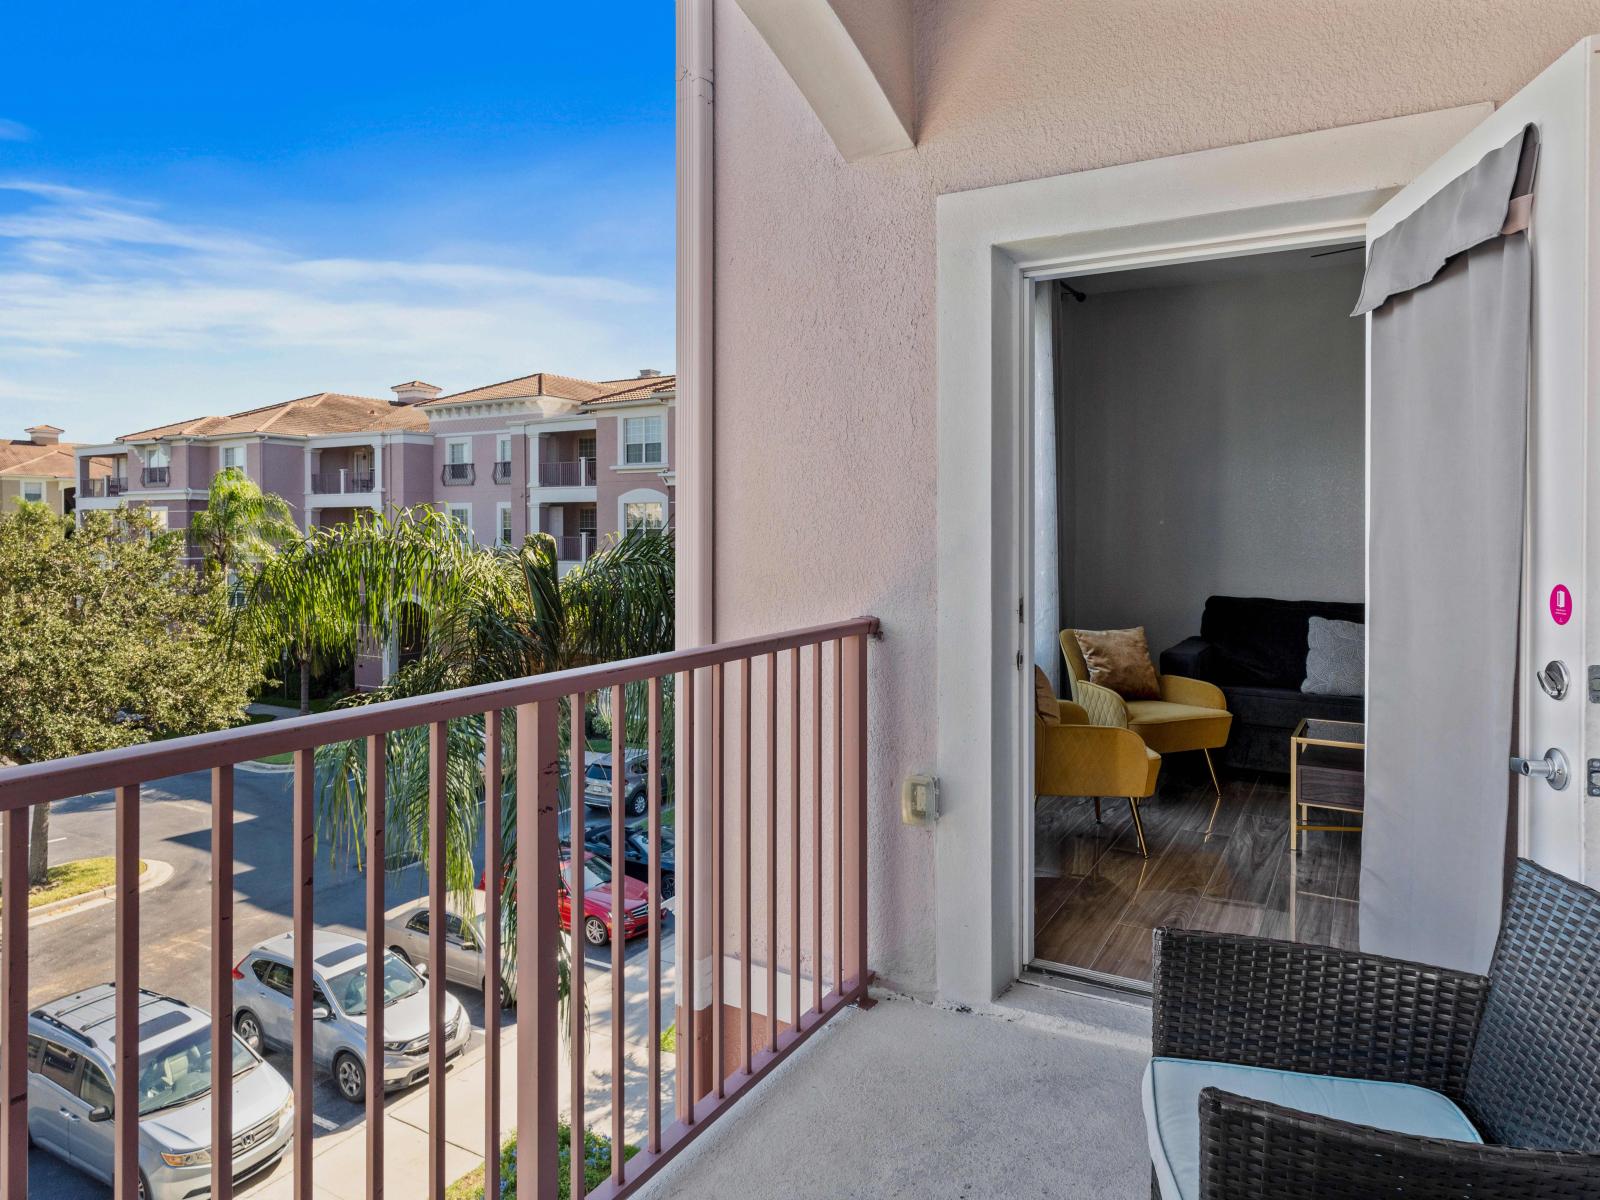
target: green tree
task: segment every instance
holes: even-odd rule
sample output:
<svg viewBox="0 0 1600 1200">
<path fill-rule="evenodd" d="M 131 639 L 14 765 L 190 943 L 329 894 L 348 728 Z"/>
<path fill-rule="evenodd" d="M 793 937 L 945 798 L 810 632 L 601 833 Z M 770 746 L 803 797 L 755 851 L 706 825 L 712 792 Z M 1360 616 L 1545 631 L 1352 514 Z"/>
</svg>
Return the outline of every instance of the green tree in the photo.
<svg viewBox="0 0 1600 1200">
<path fill-rule="evenodd" d="M 159 530 L 151 514 L 141 508 L 83 512 L 79 527 L 39 505 L 26 505 L 0 516 L 0 679 L 0 754 L 16 762 L 38 761 L 108 749 L 236 724 L 261 676 L 260 661 L 252 652 L 228 652 L 225 592 L 217 579 L 199 574 L 183 564 L 184 534 Z M 48 870 L 49 807 L 34 808 L 30 854 L 30 879 L 42 883 Z"/>
<path fill-rule="evenodd" d="M 674 636 L 674 553 L 670 532 L 640 530 L 608 544 L 586 563 L 561 576 L 552 537 L 537 533 L 515 548 L 464 547 L 457 556 L 437 556 L 458 574 L 425 605 L 429 628 L 421 655 L 378 689 L 351 700 L 352 704 L 412 696 L 671 650 Z M 465 909 L 476 879 L 472 856 L 481 833 L 484 734 L 482 717 L 452 720 L 447 736 L 445 868 L 449 888 Z M 427 730 L 414 727 L 391 734 L 386 742 L 387 826 L 392 841 L 417 858 L 428 858 Z M 359 856 L 366 823 L 365 747 L 350 741 L 319 750 L 319 826 L 332 844 Z M 506 946 L 514 952 L 516 916 L 515 744 L 508 736 L 503 747 L 501 779 L 505 881 Z M 625 727 L 630 745 L 643 740 L 646 719 L 643 686 L 626 691 Z M 380 600 L 368 593 L 368 603 L 396 609 L 414 593 L 390 588 Z M 560 995 L 565 998 L 568 961 L 562 947 Z M 382 538 L 384 527 L 373 524 L 360 536 Z M 372 550 L 369 556 L 381 562 L 394 556 L 394 551 Z M 569 735 L 570 721 L 564 713 L 560 725 L 564 745 Z M 664 719 L 670 719 L 670 695 L 663 700 Z M 457 530 L 446 533 L 454 545 L 461 546 Z M 506 729 L 514 728 L 513 713 L 506 713 Z"/>
<path fill-rule="evenodd" d="M 189 533 L 190 541 L 200 553 L 207 569 L 218 572 L 226 579 L 251 564 L 266 560 L 282 546 L 301 536 L 287 502 L 280 496 L 265 491 L 238 468 L 227 468 L 213 476 L 205 509 L 190 516 Z"/>
</svg>

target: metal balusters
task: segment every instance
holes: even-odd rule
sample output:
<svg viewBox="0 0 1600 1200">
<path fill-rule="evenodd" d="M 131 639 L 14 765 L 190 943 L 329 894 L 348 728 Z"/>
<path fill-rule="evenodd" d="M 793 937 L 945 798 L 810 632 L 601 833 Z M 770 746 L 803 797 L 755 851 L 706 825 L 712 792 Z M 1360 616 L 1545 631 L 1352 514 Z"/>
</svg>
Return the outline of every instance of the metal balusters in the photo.
<svg viewBox="0 0 1600 1200">
<path fill-rule="evenodd" d="M 28 1000 L 28 853 L 30 808 L 22 807 L 6 811 L 0 821 L 0 839 L 3 843 L 3 862 L 0 867 L 4 898 L 0 906 L 0 1028 L 0 1148 L 0 1195 L 26 1200 L 28 1180 L 28 1150 L 26 1050 Z"/>
<path fill-rule="evenodd" d="M 799 647 L 789 653 L 790 690 L 788 707 L 790 719 L 789 754 L 790 778 L 790 852 L 789 871 L 790 893 L 790 1012 L 792 1029 L 798 1034 L 801 1022 L 801 913 L 802 891 L 800 715 L 801 711 L 801 659 Z"/>
<path fill-rule="evenodd" d="M 314 1068 L 312 1050 L 314 828 L 315 750 L 305 747 L 294 752 L 293 833 L 293 931 L 291 956 L 293 973 L 292 1018 L 292 1081 L 295 1106 L 293 1152 L 294 1192 L 297 1198 L 313 1196 L 313 1138 Z"/>
<path fill-rule="evenodd" d="M 612 926 L 611 930 L 612 972 L 612 1133 L 611 1178 L 619 1187 L 625 1179 L 625 1166 L 622 1148 L 624 1141 L 625 1094 L 624 1077 L 626 1048 L 623 1033 L 625 1018 L 625 864 L 624 857 L 626 778 L 626 718 L 624 685 L 611 687 L 612 744 L 611 763 L 611 864 Z"/>
<path fill-rule="evenodd" d="M 501 999 L 503 988 L 501 941 L 501 895 L 503 884 L 502 807 L 503 788 L 502 767 L 503 712 L 497 708 L 486 713 L 484 783 L 485 807 L 485 905 L 483 935 L 485 1039 L 485 1159 L 484 1196 L 498 1198 L 500 1190 Z"/>
<path fill-rule="evenodd" d="M 824 800 L 822 765 L 822 645 L 811 646 L 812 680 L 812 700 L 810 738 L 812 777 L 812 951 L 813 961 L 812 1006 L 820 1015 L 824 988 L 823 910 L 823 862 L 824 852 L 822 815 Z"/>
<path fill-rule="evenodd" d="M 140 786 L 131 784 L 116 790 L 115 887 L 116 902 L 114 1095 L 113 1150 L 115 1200 L 136 1200 L 139 1190 L 138 1145 L 138 1108 L 139 914 Z"/>
<path fill-rule="evenodd" d="M 517 706 L 517 855 L 519 1051 L 517 1058 L 517 1104 L 518 1148 L 517 1200 L 550 1200 L 557 1194 L 557 1072 L 560 1064 L 557 1013 L 557 921 L 551 900 L 558 888 L 559 709 L 557 700 L 551 699 Z"/>
<path fill-rule="evenodd" d="M 767 1043 L 769 1051 L 776 1051 L 778 1018 L 777 975 L 778 952 L 777 939 L 777 862 L 776 847 L 777 807 L 777 657 L 770 653 L 765 656 L 765 709 L 766 817 L 765 821 L 766 943 L 767 975 L 766 995 L 767 1015 Z"/>
<path fill-rule="evenodd" d="M 648 1133 L 647 1149 L 658 1154 L 661 1145 L 660 1062 L 660 1003 L 661 969 L 660 924 L 662 882 L 660 817 L 661 679 L 653 676 L 647 683 L 647 850 L 649 858 L 647 875 L 648 937 L 647 1050 L 648 1074 L 647 1103 Z M 620 1040 L 619 1028 L 613 1033 Z"/>
<path fill-rule="evenodd" d="M 870 1005 L 868 998 L 869 975 L 867 957 L 868 900 L 866 870 L 867 834 L 866 782 L 867 778 L 867 638 L 857 635 L 843 643 L 841 726 L 843 730 L 843 840 L 845 848 L 842 869 L 851 884 L 845 890 L 844 939 L 844 964 L 850 980 L 852 998 L 859 1004 Z"/>
<path fill-rule="evenodd" d="M 233 1016 L 233 951 L 234 833 L 233 766 L 213 768 L 211 786 L 212 819 L 211 866 L 211 1042 L 213 1067 L 232 1062 Z M 211 1103 L 211 1133 L 212 1155 L 211 1190 L 214 1200 L 232 1200 L 233 1095 L 231 1085 L 212 1088 Z"/>
<path fill-rule="evenodd" d="M 368 735 L 365 747 L 366 785 L 366 959 L 369 994 L 381 994 L 386 952 L 383 921 L 386 901 L 386 734 Z M 384 1111 L 384 1004 L 368 1003 L 366 1015 L 366 1171 L 368 1200 L 380 1200 L 383 1195 Z"/>
<path fill-rule="evenodd" d="M 445 1015 L 447 994 L 446 941 L 446 876 L 447 854 L 446 838 L 448 722 L 436 721 L 429 725 L 428 796 L 428 903 L 429 1095 L 428 1099 L 429 1131 L 427 1194 L 431 1200 L 443 1200 L 446 1183 L 445 1158 L 446 1087 L 445 1083 L 446 1055 Z"/>
<path fill-rule="evenodd" d="M 844 989 L 843 948 L 843 922 L 844 813 L 843 804 L 843 640 L 834 640 L 833 707 L 834 726 L 833 755 L 834 844 L 833 901 L 834 970 L 835 992 L 842 997 Z"/>
<path fill-rule="evenodd" d="M 583 932 L 586 921 L 583 886 L 585 852 L 583 830 L 587 738 L 585 696 L 580 693 L 569 697 L 569 814 L 570 850 L 568 873 L 570 943 L 569 952 L 570 999 L 571 1109 L 569 1152 L 569 1194 L 572 1200 L 582 1200 L 586 1192 L 585 1163 L 586 1096 L 585 1027 L 586 940 Z"/>
<path fill-rule="evenodd" d="M 711 885 L 712 989 L 708 1018 L 711 1024 L 712 1058 L 711 1067 L 715 1098 L 720 1101 L 726 1094 L 725 1038 L 723 1013 L 725 1002 L 724 970 L 725 952 L 724 904 L 724 879 L 725 875 L 723 789 L 725 774 L 724 749 L 724 682 L 722 665 L 718 663 L 712 667 L 711 794 L 711 854 L 710 875 Z"/>
<path fill-rule="evenodd" d="M 740 1033 L 741 1067 L 745 1075 L 750 1075 L 752 1063 L 752 949 L 751 882 L 752 860 L 751 831 L 751 745 L 752 661 L 746 656 L 740 663 L 740 736 L 739 759 L 740 865 Z"/>
<path fill-rule="evenodd" d="M 687 1125 L 694 1124 L 697 1046 L 695 1023 L 696 1004 L 695 887 L 695 830 L 694 817 L 696 802 L 695 757 L 695 674 L 692 670 L 681 673 L 675 695 L 676 727 L 682 730 L 675 812 L 677 824 L 675 910 L 676 950 L 680 998 L 675 1039 L 676 1059 L 676 1085 L 679 1118 Z"/>
</svg>

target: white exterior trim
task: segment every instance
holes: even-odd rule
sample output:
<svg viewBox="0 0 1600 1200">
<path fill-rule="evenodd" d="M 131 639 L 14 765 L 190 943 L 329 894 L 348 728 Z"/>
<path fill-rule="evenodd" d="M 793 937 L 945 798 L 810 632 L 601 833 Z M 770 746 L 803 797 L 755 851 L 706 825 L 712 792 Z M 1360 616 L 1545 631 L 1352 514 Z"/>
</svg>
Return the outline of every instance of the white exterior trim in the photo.
<svg viewBox="0 0 1600 1200">
<path fill-rule="evenodd" d="M 636 503 L 658 503 L 662 506 L 663 528 L 669 525 L 671 506 L 668 496 L 662 491 L 651 488 L 635 488 L 618 496 L 615 527 L 619 534 L 627 532 L 625 517 L 627 506 Z"/>
<path fill-rule="evenodd" d="M 936 829 L 935 922 L 938 992 L 942 999 L 986 1003 L 1015 977 L 1031 952 L 1030 901 L 1031 789 L 1022 784 L 1021 768 L 1031 750 L 1031 679 L 1017 668 L 1017 651 L 1031 655 L 1031 617 L 1015 615 L 1031 574 L 1031 455 L 1027 382 L 1031 377 L 1028 303 L 1033 279 L 1340 241 L 1363 236 L 1366 216 L 1492 111 L 1482 104 L 948 195 L 937 198 L 938 358 L 937 762 L 943 810 Z"/>
</svg>

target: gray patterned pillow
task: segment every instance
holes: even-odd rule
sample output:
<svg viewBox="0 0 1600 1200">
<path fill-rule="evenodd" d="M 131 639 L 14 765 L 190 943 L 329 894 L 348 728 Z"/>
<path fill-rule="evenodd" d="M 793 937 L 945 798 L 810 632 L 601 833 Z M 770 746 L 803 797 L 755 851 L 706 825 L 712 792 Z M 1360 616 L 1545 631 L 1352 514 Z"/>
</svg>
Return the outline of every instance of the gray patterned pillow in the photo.
<svg viewBox="0 0 1600 1200">
<path fill-rule="evenodd" d="M 1313 617 L 1309 618 L 1306 677 L 1301 687 L 1302 693 L 1319 695 L 1358 696 L 1364 695 L 1365 637 L 1364 623 Z"/>
</svg>

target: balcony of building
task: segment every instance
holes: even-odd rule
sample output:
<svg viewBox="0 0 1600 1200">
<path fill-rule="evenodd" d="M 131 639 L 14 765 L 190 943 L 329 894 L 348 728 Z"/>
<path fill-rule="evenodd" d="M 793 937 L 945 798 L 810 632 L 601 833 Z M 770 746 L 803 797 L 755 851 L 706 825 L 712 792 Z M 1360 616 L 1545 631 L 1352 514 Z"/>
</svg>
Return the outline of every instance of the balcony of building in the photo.
<svg viewBox="0 0 1600 1200">
<path fill-rule="evenodd" d="M 128 458 L 125 452 L 109 452 L 103 453 L 79 454 L 77 461 L 76 501 L 79 508 L 115 507 L 122 502 L 122 498 L 129 488 Z"/>
</svg>

